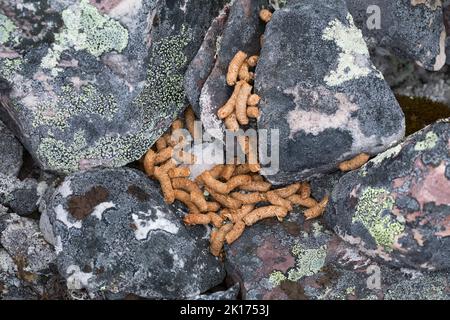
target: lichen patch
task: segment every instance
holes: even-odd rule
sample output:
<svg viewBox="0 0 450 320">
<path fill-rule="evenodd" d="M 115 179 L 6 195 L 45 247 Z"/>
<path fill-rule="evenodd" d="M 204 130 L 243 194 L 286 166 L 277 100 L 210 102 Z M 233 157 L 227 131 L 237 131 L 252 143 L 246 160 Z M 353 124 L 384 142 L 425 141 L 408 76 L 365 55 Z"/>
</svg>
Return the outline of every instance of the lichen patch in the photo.
<svg viewBox="0 0 450 320">
<path fill-rule="evenodd" d="M 381 73 L 371 64 L 369 52 L 361 31 L 355 26 L 352 15 L 348 14 L 347 19 L 347 26 L 337 19 L 330 22 L 327 28 L 324 29 L 322 39 L 335 42 L 336 45 L 340 48 L 341 52 L 339 53 L 337 67 L 336 69 L 331 71 L 324 79 L 325 83 L 331 87 L 340 85 L 348 81 L 365 77 L 374 72 L 378 77 L 382 78 Z"/>
<path fill-rule="evenodd" d="M 161 211 L 159 207 L 155 207 L 152 213 L 152 209 L 148 212 L 140 212 L 137 214 L 132 213 L 132 217 L 133 223 L 135 236 L 137 240 L 143 240 L 147 239 L 148 235 L 151 231 L 164 231 L 169 233 L 174 234 L 178 233 L 179 227 L 175 224 L 166 218 L 164 212 Z M 151 217 L 155 215 L 155 219 Z"/>
<path fill-rule="evenodd" d="M 76 50 L 85 50 L 97 58 L 104 53 L 109 52 L 114 50 L 120 52 L 125 49 L 128 43 L 128 30 L 123 27 L 120 23 L 99 12 L 96 7 L 92 6 L 88 0 L 81 0 L 79 4 L 71 6 L 62 12 L 62 18 L 64 23 L 64 27 L 61 32 L 55 35 L 55 42 L 49 50 L 46 56 L 42 59 L 41 66 L 42 68 L 51 70 L 52 75 L 56 75 L 61 69 L 57 67 L 62 53 L 69 48 L 73 48 Z"/>
<path fill-rule="evenodd" d="M 403 224 L 393 218 L 391 214 L 395 201 L 394 199 L 387 190 L 380 188 L 375 188 L 367 187 L 361 194 L 358 201 L 352 221 L 353 224 L 357 223 L 361 223 L 368 231 L 377 244 L 383 248 L 388 252 L 392 251 L 397 238 L 401 235 L 405 228 Z"/>
</svg>

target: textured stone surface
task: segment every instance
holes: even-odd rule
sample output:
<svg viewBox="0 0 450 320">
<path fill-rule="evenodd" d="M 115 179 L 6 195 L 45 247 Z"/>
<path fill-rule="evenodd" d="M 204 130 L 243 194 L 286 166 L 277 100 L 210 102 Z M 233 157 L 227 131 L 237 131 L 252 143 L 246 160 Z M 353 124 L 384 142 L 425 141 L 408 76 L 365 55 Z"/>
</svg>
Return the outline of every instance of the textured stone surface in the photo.
<svg viewBox="0 0 450 320">
<path fill-rule="evenodd" d="M 261 116 L 258 120 L 258 129 L 278 129 L 280 136 L 279 148 L 280 160 L 280 171 L 275 174 L 266 172 L 267 177 L 272 183 L 283 184 L 306 178 L 310 176 L 335 170 L 337 164 L 362 152 L 373 154 L 383 151 L 404 136 L 404 117 L 390 89 L 379 71 L 372 65 L 367 47 L 360 32 L 354 24 L 351 16 L 348 12 L 344 1 L 303 1 L 276 11 L 266 29 L 264 44 L 256 71 L 255 92 L 261 96 Z"/>
<path fill-rule="evenodd" d="M 28 218 L 24 218 L 12 213 L 8 213 L 0 216 L 0 299 L 61 299 L 67 297 L 64 281 L 58 275 L 55 263 L 56 255 L 52 246 L 45 241 L 39 230 L 37 221 Z"/>
<path fill-rule="evenodd" d="M 355 20 L 356 25 L 363 30 L 363 33 L 371 47 L 381 46 L 387 48 L 394 53 L 400 56 L 416 62 L 427 70 L 436 71 L 440 69 L 444 66 L 446 59 L 445 45 L 446 35 L 442 11 L 442 4 L 440 0 L 427 0 L 423 1 L 407 0 L 346 0 L 349 9 Z M 376 22 L 378 18 L 379 26 Z"/>
<path fill-rule="evenodd" d="M 0 120 L 0 173 L 5 175 L 12 176 L 17 176 L 22 164 L 23 148 L 19 141 L 15 138 L 13 134 L 7 129 Z"/>
<path fill-rule="evenodd" d="M 67 279 L 69 289 L 85 289 L 91 293 L 133 294 L 147 298 L 191 298 L 203 293 L 221 283 L 225 275 L 220 262 L 209 253 L 207 240 L 200 241 L 191 235 L 177 216 L 175 211 L 164 203 L 159 186 L 140 172 L 130 169 L 105 169 L 78 173 L 68 177 L 56 191 L 50 204 L 47 208 L 47 213 L 53 228 L 59 273 Z"/>
<path fill-rule="evenodd" d="M 1 117 L 10 128 L 14 130 L 42 168 L 60 172 L 69 172 L 99 166 L 121 166 L 138 159 L 165 130 L 186 105 L 183 87 L 183 76 L 187 66 L 196 53 L 211 22 L 226 1 L 160 0 L 124 1 L 106 0 L 94 2 L 69 0 L 65 1 L 37 1 L 24 8 L 21 1 L 13 1 L 0 12 L 0 25 L 8 31 L 2 35 L 0 51 L 0 81 L 4 88 L 8 82 L 11 90 L 3 90 Z"/>
<path fill-rule="evenodd" d="M 377 156 L 360 169 L 343 176 L 333 191 L 332 202 L 336 213 L 326 215 L 327 223 L 345 240 L 358 246 L 361 250 L 385 263 L 401 267 L 408 267 L 427 270 L 437 270 L 450 267 L 450 128 L 449 120 L 445 120 L 428 127 L 411 136 L 403 143 Z"/>
<path fill-rule="evenodd" d="M 40 199 L 46 187 L 45 183 L 39 183 L 34 179 L 29 178 L 22 181 L 14 177 L 0 174 L 0 203 L 12 209 L 13 211 L 22 216 L 27 216 L 37 211 Z"/>
<path fill-rule="evenodd" d="M 215 49 L 217 53 L 217 57 L 213 68 L 202 88 L 199 103 L 199 110 L 196 110 L 205 129 L 217 129 L 224 130 L 223 122 L 217 117 L 216 113 L 219 108 L 223 106 L 232 94 L 233 88 L 228 86 L 226 82 L 226 75 L 229 64 L 236 53 L 240 50 L 246 52 L 249 56 L 260 53 L 260 37 L 264 31 L 264 26 L 258 16 L 259 10 L 268 4 L 267 0 L 236 0 L 231 7 L 228 19 L 223 32 L 217 39 L 218 43 L 216 48 L 207 49 L 210 51 Z M 190 101 L 195 104 L 196 101 Z M 222 138 L 220 135 L 216 137 Z"/>
<path fill-rule="evenodd" d="M 241 283 L 243 299 L 290 299 L 294 300 L 305 299 L 317 300 L 368 299 L 374 300 L 441 299 L 450 299 L 450 273 L 444 272 L 422 273 L 406 269 L 398 270 L 376 263 L 322 227 L 320 222 L 304 222 L 300 215 L 294 214 L 282 223 L 273 220 L 260 223 L 247 230 L 242 237 L 227 250 L 227 268 L 233 278 Z"/>
<path fill-rule="evenodd" d="M 217 57 L 222 35 L 227 21 L 230 10 L 230 6 L 226 5 L 219 15 L 219 16 L 214 19 L 204 38 L 202 45 L 194 58 L 189 65 L 185 75 L 184 84 L 186 95 L 195 113 L 199 115 L 201 114 L 200 107 L 200 97 L 201 91 L 212 70 L 214 67 Z"/>
</svg>

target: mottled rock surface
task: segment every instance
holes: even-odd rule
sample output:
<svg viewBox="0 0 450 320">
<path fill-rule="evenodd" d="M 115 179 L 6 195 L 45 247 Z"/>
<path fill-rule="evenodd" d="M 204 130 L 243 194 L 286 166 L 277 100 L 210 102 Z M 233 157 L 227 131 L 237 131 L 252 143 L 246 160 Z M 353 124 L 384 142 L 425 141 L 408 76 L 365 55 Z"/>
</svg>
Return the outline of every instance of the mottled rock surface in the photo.
<svg viewBox="0 0 450 320">
<path fill-rule="evenodd" d="M 211 54 L 215 49 L 216 59 L 213 67 L 201 90 L 201 94 L 199 98 L 199 107 L 196 111 L 205 129 L 217 129 L 224 130 L 223 121 L 218 118 L 216 114 L 217 110 L 225 104 L 233 92 L 233 88 L 228 86 L 226 82 L 226 75 L 229 64 L 236 53 L 240 50 L 246 52 L 249 56 L 260 53 L 260 37 L 264 31 L 264 25 L 258 15 L 260 10 L 268 5 L 268 0 L 235 0 L 230 9 L 229 15 L 222 34 L 218 36 L 216 46 L 204 49 Z M 196 106 L 195 100 L 191 98 L 191 103 Z M 217 138 L 224 138 L 217 134 Z"/>
<path fill-rule="evenodd" d="M 64 281 L 59 277 L 55 263 L 56 255 L 52 246 L 47 243 L 40 232 L 37 221 L 29 218 L 24 218 L 12 213 L 8 213 L 0 216 L 0 299 L 60 299 L 67 298 Z"/>
<path fill-rule="evenodd" d="M 22 181 L 17 178 L 0 174 L 0 203 L 12 209 L 13 211 L 22 216 L 27 216 L 37 211 L 40 199 L 46 187 L 44 183 L 39 183 L 33 179 L 26 179 Z"/>
<path fill-rule="evenodd" d="M 399 56 L 413 61 L 428 70 L 435 71 L 439 70 L 445 65 L 446 59 L 445 43 L 446 37 L 442 8 L 442 2 L 438 0 L 357 0 L 346 0 L 349 9 L 355 20 L 356 25 L 361 28 L 368 43 L 371 47 L 381 46 L 388 49 Z"/>
<path fill-rule="evenodd" d="M 0 120 L 0 173 L 9 176 L 17 176 L 22 164 L 23 148 L 19 141 L 15 138 L 13 134 L 6 128 L 4 124 Z"/>
<path fill-rule="evenodd" d="M 21 140 L 42 168 L 59 172 L 70 172 L 98 166 L 122 166 L 139 158 L 167 128 L 186 105 L 183 87 L 183 76 L 188 64 L 195 55 L 212 20 L 227 1 L 169 0 L 153 0 L 131 1 L 125 0 L 81 1 L 69 0 L 65 1 L 38 1 L 23 7 L 22 1 L 13 1 L 0 9 L 0 27 L 3 32 L 0 39 L 0 82 L 3 87 L 9 85 L 11 90 L 2 90 L 0 116 Z"/>
<path fill-rule="evenodd" d="M 363 299 L 379 300 L 438 299 L 450 299 L 450 273 L 444 272 L 422 273 L 406 269 L 396 270 L 375 262 L 368 258 L 324 228 L 320 222 L 305 222 L 297 212 L 281 223 L 274 220 L 260 223 L 247 230 L 242 237 L 227 250 L 227 268 L 233 278 L 241 283 L 243 299 L 275 299 L 347 300 Z"/>
<path fill-rule="evenodd" d="M 333 191 L 332 202 L 336 213 L 326 215 L 327 222 L 342 238 L 358 246 L 361 250 L 385 263 L 400 267 L 407 267 L 428 270 L 438 270 L 450 267 L 450 121 L 444 120 L 426 128 L 409 137 L 405 142 L 377 156 L 360 169 L 343 176 Z"/>
<path fill-rule="evenodd" d="M 395 98 L 380 72 L 371 63 L 368 49 L 363 39 L 361 31 L 356 27 L 344 1 L 302 1 L 297 4 L 290 5 L 276 11 L 266 29 L 264 44 L 256 71 L 255 92 L 261 96 L 261 116 L 258 120 L 258 129 L 279 130 L 280 140 L 279 144 L 280 170 L 275 174 L 271 172 L 264 172 L 267 178 L 275 184 L 284 184 L 334 170 L 341 161 L 348 159 L 362 152 L 373 154 L 383 151 L 403 137 L 405 128 L 403 115 Z"/>
<path fill-rule="evenodd" d="M 207 240 L 202 241 L 195 239 L 176 215 L 175 211 L 164 203 L 159 186 L 143 174 L 131 169 L 106 169 L 78 173 L 68 177 L 56 191 L 50 204 L 47 208 L 47 213 L 53 228 L 59 273 L 66 278 L 69 290 L 85 288 L 90 293 L 134 294 L 146 298 L 191 298 L 203 293 L 221 283 L 225 275 L 220 262 L 209 253 Z"/>
</svg>

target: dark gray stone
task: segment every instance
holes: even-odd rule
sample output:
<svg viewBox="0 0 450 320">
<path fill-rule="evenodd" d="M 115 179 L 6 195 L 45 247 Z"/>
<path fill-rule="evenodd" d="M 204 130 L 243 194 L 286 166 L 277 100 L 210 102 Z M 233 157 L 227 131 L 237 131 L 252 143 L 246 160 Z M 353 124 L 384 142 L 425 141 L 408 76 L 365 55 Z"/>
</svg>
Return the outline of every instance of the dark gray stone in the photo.
<svg viewBox="0 0 450 320">
<path fill-rule="evenodd" d="M 371 47 L 375 47 L 380 46 L 388 49 L 398 56 L 414 61 L 425 69 L 432 71 L 440 70 L 445 64 L 446 60 L 445 44 L 446 36 L 442 10 L 442 1 L 436 0 L 346 0 L 349 10 L 353 16 L 356 24 L 362 31 L 368 43 Z M 381 23 L 376 26 L 376 19 Z"/>
<path fill-rule="evenodd" d="M 22 145 L 20 143 L 14 136 L 5 126 L 0 120 L 0 173 L 5 175 L 12 176 L 17 176 L 22 165 L 23 149 Z"/>
<path fill-rule="evenodd" d="M 104 169 L 77 173 L 68 177 L 56 191 L 51 202 L 47 207 L 48 217 L 52 225 L 59 270 L 62 276 L 67 279 L 69 289 L 84 289 L 93 294 L 108 292 L 114 294 L 133 294 L 147 298 L 181 299 L 195 297 L 221 283 L 225 275 L 221 263 L 209 253 L 207 240 L 200 241 L 191 235 L 173 209 L 164 203 L 159 186 L 142 173 L 132 169 Z"/>
<path fill-rule="evenodd" d="M 442 270 L 450 267 L 450 180 L 446 175 L 446 169 L 450 162 L 450 120 L 446 119 L 428 127 L 411 136 L 403 143 L 377 156 L 360 169 L 342 177 L 333 192 L 331 204 L 335 209 L 325 216 L 327 223 L 345 240 L 356 245 L 363 251 L 384 263 L 399 267 L 406 267 L 427 270 Z"/>
<path fill-rule="evenodd" d="M 258 129 L 278 129 L 280 134 L 279 148 L 280 162 L 280 170 L 275 174 L 262 171 L 273 184 L 283 184 L 336 170 L 338 164 L 362 152 L 377 154 L 403 138 L 405 127 L 403 114 L 390 89 L 380 72 L 371 63 L 369 53 L 360 31 L 355 26 L 344 1 L 308 1 L 293 4 L 276 11 L 266 29 L 264 37 L 265 41 L 256 71 L 255 90 L 261 97 L 261 116 L 258 120 Z"/>
<path fill-rule="evenodd" d="M 23 6 L 21 1 L 13 1 L 0 11 L 0 27 L 8 31 L 1 37 L 0 60 L 0 82 L 3 87 L 10 86 L 10 90 L 2 90 L 0 116 L 21 140 L 43 169 L 66 173 L 99 166 L 122 166 L 140 158 L 186 106 L 183 85 L 184 73 L 190 61 L 195 55 L 212 20 L 227 0 L 204 1 L 192 0 L 144 0 L 140 1 L 108 0 L 90 2 L 86 0 L 37 1 L 26 7 L 36 10 L 34 18 L 28 12 L 22 21 Z M 33 27 L 40 30 L 29 30 L 28 18 L 34 21 Z M 29 33 L 39 35 L 29 40 Z"/>
<path fill-rule="evenodd" d="M 201 295 L 193 299 L 196 300 L 205 300 L 209 301 L 216 300 L 237 300 L 240 288 L 239 282 L 234 285 L 225 291 L 220 291 L 209 294 Z"/>
<path fill-rule="evenodd" d="M 201 92 L 202 89 L 215 64 L 218 52 L 218 45 L 220 42 L 220 38 L 224 31 L 224 28 L 227 21 L 230 9 L 230 5 L 226 5 L 219 15 L 219 16 L 215 18 L 206 34 L 202 44 L 198 52 L 189 65 L 185 75 L 184 86 L 187 98 L 192 106 L 194 111 L 197 115 L 201 114 L 199 101 Z"/>
<path fill-rule="evenodd" d="M 218 41 L 218 47 L 206 49 L 210 52 L 215 49 L 217 53 L 217 57 L 213 68 L 202 88 L 197 113 L 205 129 L 217 129 L 224 130 L 223 121 L 218 118 L 216 114 L 218 109 L 223 106 L 232 94 L 233 88 L 228 86 L 226 82 L 226 76 L 229 64 L 236 53 L 240 50 L 246 52 L 249 56 L 260 53 L 260 37 L 264 32 L 264 25 L 259 18 L 259 11 L 268 4 L 267 0 L 236 0 L 232 4 L 224 30 Z M 216 138 L 223 139 L 222 135 Z M 195 103 L 195 100 L 190 103 Z"/>
<path fill-rule="evenodd" d="M 37 212 L 40 199 L 46 187 L 45 182 L 39 183 L 35 180 L 30 178 L 22 181 L 17 178 L 0 174 L 0 203 L 12 209 L 12 211 L 22 216 L 27 216 Z"/>
</svg>

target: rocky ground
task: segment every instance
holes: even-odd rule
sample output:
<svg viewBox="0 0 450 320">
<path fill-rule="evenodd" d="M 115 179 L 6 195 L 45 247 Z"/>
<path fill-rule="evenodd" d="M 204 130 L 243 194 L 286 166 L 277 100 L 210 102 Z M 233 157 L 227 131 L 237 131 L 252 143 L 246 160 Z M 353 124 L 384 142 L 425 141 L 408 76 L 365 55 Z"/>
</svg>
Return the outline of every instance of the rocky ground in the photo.
<svg viewBox="0 0 450 320">
<path fill-rule="evenodd" d="M 0 299 L 200 299 L 450 299 L 450 53 L 450 1 L 433 0 L 335 0 L 169 0 L 0 0 Z M 183 220 L 189 210 L 181 203 L 168 204 L 159 184 L 145 174 L 140 160 L 190 104 L 205 129 L 212 129 L 219 138 L 226 128 L 216 114 L 234 91 L 227 81 L 228 66 L 238 50 L 260 57 L 254 73 L 254 93 L 260 96 L 260 114 L 247 128 L 278 129 L 279 170 L 274 174 L 263 168 L 261 174 L 272 184 L 280 187 L 299 181 L 309 181 L 314 199 L 330 198 L 321 218 L 305 220 L 303 208 L 297 207 L 284 219 L 269 218 L 247 228 L 238 240 L 226 246 L 220 258 L 210 254 L 209 239 L 215 231 L 211 226 L 186 226 Z M 363 153 L 371 159 L 351 172 L 340 172 L 338 165 Z M 273 15 L 267 25 L 259 16 L 260 9 L 269 9 Z M 199 174 L 205 167 L 192 168 Z"/>
</svg>

